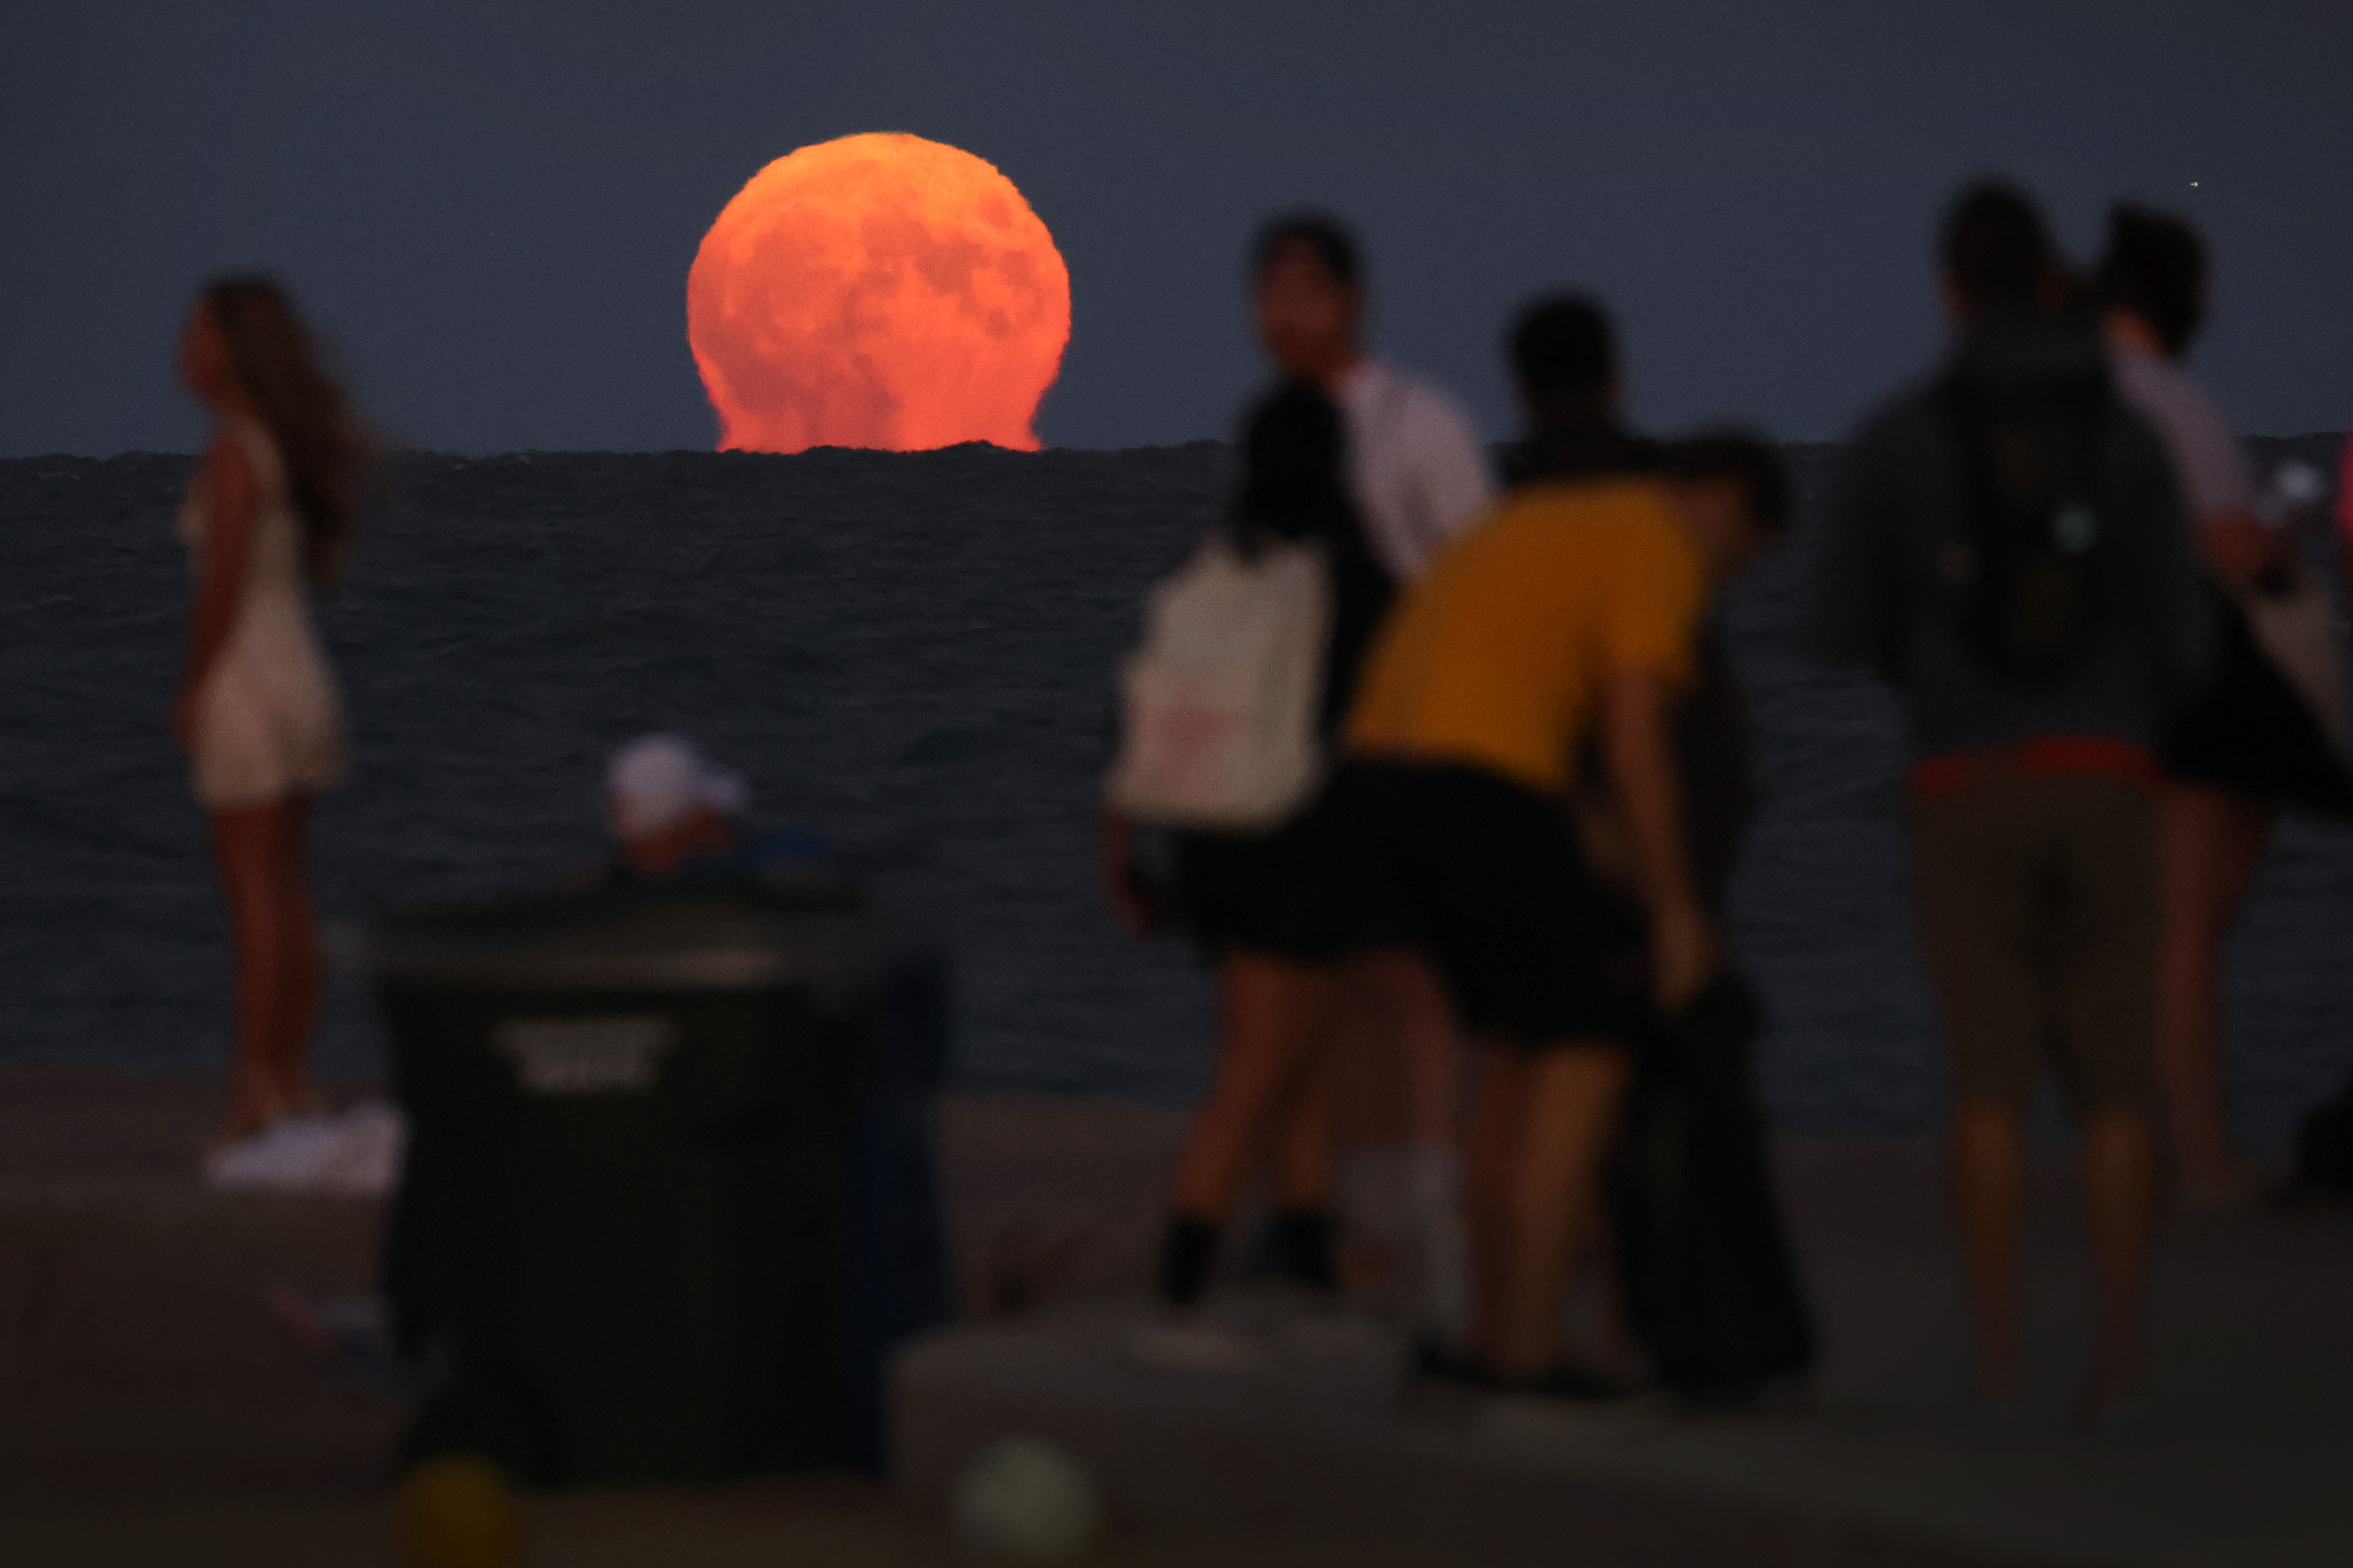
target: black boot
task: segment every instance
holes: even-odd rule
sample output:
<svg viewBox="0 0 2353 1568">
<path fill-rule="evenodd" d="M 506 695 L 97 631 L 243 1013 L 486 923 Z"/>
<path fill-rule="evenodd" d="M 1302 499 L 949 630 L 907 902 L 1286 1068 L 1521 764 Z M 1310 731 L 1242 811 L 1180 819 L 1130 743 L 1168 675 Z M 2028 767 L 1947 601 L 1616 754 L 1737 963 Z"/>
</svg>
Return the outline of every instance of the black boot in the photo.
<svg viewBox="0 0 2353 1568">
<path fill-rule="evenodd" d="M 1272 1218 L 1271 1228 L 1274 1258 L 1281 1274 L 1320 1293 L 1331 1294 L 1338 1288 L 1335 1256 L 1337 1228 L 1334 1215 L 1326 1208 L 1279 1211 Z"/>
<path fill-rule="evenodd" d="M 1178 1214 L 1170 1217 L 1164 1237 L 1160 1256 L 1159 1291 L 1165 1301 L 1178 1308 L 1191 1306 L 1203 1294 L 1219 1238 L 1215 1225 Z"/>
</svg>

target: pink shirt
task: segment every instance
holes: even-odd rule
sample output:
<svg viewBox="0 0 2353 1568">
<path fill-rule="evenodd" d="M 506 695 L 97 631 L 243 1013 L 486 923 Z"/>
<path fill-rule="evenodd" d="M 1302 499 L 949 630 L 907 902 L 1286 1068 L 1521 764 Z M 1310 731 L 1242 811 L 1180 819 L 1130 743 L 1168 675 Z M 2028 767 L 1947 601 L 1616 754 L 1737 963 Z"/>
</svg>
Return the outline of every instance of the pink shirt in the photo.
<svg viewBox="0 0 2353 1568">
<path fill-rule="evenodd" d="M 2338 521 L 2342 536 L 2353 541 L 2353 435 L 2348 435 L 2340 467 L 2338 491 Z"/>
</svg>

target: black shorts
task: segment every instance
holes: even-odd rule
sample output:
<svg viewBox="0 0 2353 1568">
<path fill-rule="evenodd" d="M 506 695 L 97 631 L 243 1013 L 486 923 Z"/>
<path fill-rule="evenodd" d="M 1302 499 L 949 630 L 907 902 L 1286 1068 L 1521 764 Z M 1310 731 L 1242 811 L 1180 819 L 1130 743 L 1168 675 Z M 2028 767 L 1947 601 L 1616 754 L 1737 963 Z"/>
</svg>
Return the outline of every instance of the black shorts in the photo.
<svg viewBox="0 0 2353 1568">
<path fill-rule="evenodd" d="M 1599 883 L 1588 868 L 1564 806 L 1476 767 L 1359 762 L 1345 767 L 1333 788 L 1336 813 L 1350 844 L 1350 910 L 1360 946 L 1403 939 L 1424 952 L 1440 971 L 1465 1026 L 1527 1049 L 1596 1039 L 1637 1045 L 1649 1031 L 1645 921 L 1632 901 Z"/>
<path fill-rule="evenodd" d="M 1192 933 L 1212 956 L 1238 949 L 1309 964 L 1334 962 L 1367 942 L 1362 924 L 1350 913 L 1350 839 L 1342 827 L 1333 791 L 1329 786 L 1306 809 L 1272 833 L 1255 835 L 1186 833 L 1178 840 L 1178 893 Z"/>
<path fill-rule="evenodd" d="M 2221 636 L 2216 668 L 2207 689 L 2176 721 L 2161 751 L 2167 772 L 2174 779 L 2228 788 L 2269 807 L 2297 805 L 2333 815 L 2353 815 L 2353 778 L 2307 707 L 2256 642 L 2245 612 L 2227 595 L 2209 586 Z"/>
</svg>

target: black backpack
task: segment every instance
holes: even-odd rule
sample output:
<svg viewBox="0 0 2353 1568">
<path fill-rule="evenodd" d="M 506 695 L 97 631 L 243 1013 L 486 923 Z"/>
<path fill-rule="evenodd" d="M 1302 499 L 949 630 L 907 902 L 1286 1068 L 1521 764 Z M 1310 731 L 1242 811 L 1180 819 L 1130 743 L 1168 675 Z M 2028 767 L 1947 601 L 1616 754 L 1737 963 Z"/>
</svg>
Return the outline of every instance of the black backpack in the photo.
<svg viewBox="0 0 2353 1568">
<path fill-rule="evenodd" d="M 1684 1398 L 1704 1404 L 1742 1404 L 1774 1380 L 1810 1368 L 1817 1352 L 1814 1321 L 1798 1274 L 1767 1149 L 1765 1119 L 1755 1092 L 1751 1047 L 1760 1023 L 1759 1005 L 1743 979 L 1728 973 L 1643 1050 L 1626 1110 L 1625 1134 L 1610 1171 L 1609 1195 L 1621 1286 L 1630 1325 L 1651 1355 L 1660 1383 Z"/>
<path fill-rule="evenodd" d="M 2103 451 L 2115 404 L 2106 376 L 2097 372 L 2046 381 L 2028 389 L 1990 389 L 1956 372 L 1945 380 L 1942 395 L 1958 433 L 1968 556 L 1956 574 L 1965 583 L 1961 626 L 1964 637 L 1986 667 L 2004 679 L 2030 685 L 2053 681 L 2073 667 L 2093 641 L 2104 609 L 2102 582 L 2107 521 L 2101 510 Z"/>
</svg>

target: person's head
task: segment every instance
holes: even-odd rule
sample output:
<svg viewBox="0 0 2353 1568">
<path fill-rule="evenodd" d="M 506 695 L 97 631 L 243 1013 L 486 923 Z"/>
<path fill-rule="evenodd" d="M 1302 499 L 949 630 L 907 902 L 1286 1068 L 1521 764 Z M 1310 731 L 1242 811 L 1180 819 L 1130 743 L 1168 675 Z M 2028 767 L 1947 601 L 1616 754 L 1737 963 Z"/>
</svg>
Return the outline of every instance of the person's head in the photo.
<svg viewBox="0 0 2353 1568">
<path fill-rule="evenodd" d="M 1963 189 L 1948 207 L 1940 242 L 1941 283 L 1947 308 L 1957 320 L 1966 322 L 1987 311 L 2000 309 L 2053 310 L 2070 287 L 2067 270 L 2049 239 L 2047 226 L 2032 199 L 2011 184 L 1985 180 Z"/>
<path fill-rule="evenodd" d="M 747 792 L 741 775 L 712 763 L 689 739 L 674 734 L 655 732 L 628 743 L 615 752 L 607 769 L 610 832 L 622 861 L 639 877 L 657 878 L 670 874 L 684 861 L 726 850 L 740 837 Z"/>
<path fill-rule="evenodd" d="M 1554 293 L 1538 298 L 1522 310 L 1509 332 L 1507 351 L 1518 394 L 1528 412 L 1540 424 L 1565 419 L 1614 420 L 1618 411 L 1620 382 L 1614 329 L 1604 309 L 1588 296 Z"/>
<path fill-rule="evenodd" d="M 1760 436 L 1738 428 L 1711 429 L 1675 440 L 1665 448 L 1661 474 L 1685 524 L 1699 543 L 1713 579 L 1720 584 L 1739 575 L 1758 555 L 1778 544 L 1788 532 L 1792 510 L 1792 493 L 1787 468 L 1776 448 Z"/>
<path fill-rule="evenodd" d="M 1358 249 L 1351 235 L 1335 220 L 1319 213 L 1296 213 L 1278 216 L 1261 227 L 1251 253 L 1254 321 L 1261 343 L 1284 376 L 1330 382 L 1358 358 L 1363 310 L 1363 279 Z"/>
<path fill-rule="evenodd" d="M 281 288 L 266 277 L 242 276 L 218 279 L 201 291 L 180 344 L 180 367 L 185 384 L 217 412 L 250 413 L 269 427 L 280 448 L 295 509 L 304 524 L 304 564 L 314 583 L 332 585 L 357 533 L 359 514 L 376 447 L 336 380 L 324 368 L 311 339 Z"/>
<path fill-rule="evenodd" d="M 1317 382 L 1296 378 L 1285 382 L 1253 409 L 1243 434 L 1243 477 L 1235 511 L 1238 521 L 1289 538 L 1332 537 L 1344 528 L 1351 513 L 1345 479 L 1346 426 L 1339 407 Z"/>
<path fill-rule="evenodd" d="M 2113 319 L 2119 314 L 2132 317 L 2156 340 L 2168 358 L 2180 358 L 2202 323 L 2207 290 L 2207 258 L 2199 234 L 2179 216 L 2128 204 L 2116 206 L 2110 213 L 2105 250 L 2094 284 L 2100 305 Z"/>
</svg>

